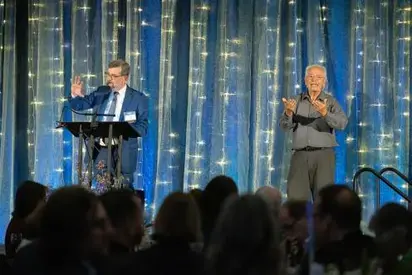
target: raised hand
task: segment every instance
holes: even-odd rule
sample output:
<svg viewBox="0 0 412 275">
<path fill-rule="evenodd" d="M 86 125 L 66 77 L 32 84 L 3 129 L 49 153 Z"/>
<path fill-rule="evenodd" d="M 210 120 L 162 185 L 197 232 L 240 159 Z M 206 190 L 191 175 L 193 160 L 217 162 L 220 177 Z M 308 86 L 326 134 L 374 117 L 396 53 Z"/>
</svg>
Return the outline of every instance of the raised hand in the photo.
<svg viewBox="0 0 412 275">
<path fill-rule="evenodd" d="M 312 104 L 316 110 L 317 111 L 323 116 L 326 116 L 327 112 L 328 112 L 327 107 L 327 99 L 325 99 L 324 102 L 323 102 L 319 100 L 312 101 Z"/>
<path fill-rule="evenodd" d="M 286 115 L 290 117 L 291 116 L 292 116 L 296 109 L 296 100 L 292 99 L 290 99 L 282 98 L 282 102 L 284 103 L 285 111 Z"/>
<path fill-rule="evenodd" d="M 71 93 L 72 97 L 84 97 L 83 83 L 80 78 L 80 76 L 75 76 L 75 77 L 72 84 L 71 89 Z"/>
</svg>

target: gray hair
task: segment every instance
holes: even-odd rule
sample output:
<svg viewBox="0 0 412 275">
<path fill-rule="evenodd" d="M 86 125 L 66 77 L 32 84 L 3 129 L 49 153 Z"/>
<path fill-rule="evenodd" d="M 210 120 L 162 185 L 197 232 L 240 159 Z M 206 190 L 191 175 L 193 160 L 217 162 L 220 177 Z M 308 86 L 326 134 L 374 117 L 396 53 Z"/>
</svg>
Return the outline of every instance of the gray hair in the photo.
<svg viewBox="0 0 412 275">
<path fill-rule="evenodd" d="M 282 195 L 280 191 L 272 186 L 267 185 L 259 188 L 254 194 L 262 198 L 268 205 L 271 211 L 276 215 L 277 217 L 280 210 L 281 205 L 282 201 Z"/>
<path fill-rule="evenodd" d="M 313 69 L 311 68 L 316 68 L 320 69 L 324 72 L 325 76 L 325 80 L 327 83 L 327 72 L 326 67 L 325 67 L 322 65 L 316 64 L 312 64 L 314 65 L 310 65 L 306 67 L 305 72 L 305 78 L 307 75 L 309 70 Z"/>
</svg>

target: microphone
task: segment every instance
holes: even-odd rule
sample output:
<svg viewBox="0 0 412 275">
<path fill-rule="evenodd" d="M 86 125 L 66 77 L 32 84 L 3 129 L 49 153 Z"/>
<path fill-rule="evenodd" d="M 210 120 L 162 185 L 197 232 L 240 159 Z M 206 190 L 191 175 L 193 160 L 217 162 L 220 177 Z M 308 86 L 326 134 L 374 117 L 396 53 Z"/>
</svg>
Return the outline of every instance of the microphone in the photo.
<svg viewBox="0 0 412 275">
<path fill-rule="evenodd" d="M 69 108 L 66 106 L 64 106 L 61 113 L 59 120 L 58 119 L 56 129 L 62 128 L 64 127 L 63 116 L 65 110 Z"/>
<path fill-rule="evenodd" d="M 74 109 L 69 107 L 70 106 L 65 105 L 62 110 L 59 121 L 57 121 L 57 124 L 56 129 L 61 128 L 65 126 L 65 122 L 63 120 L 64 112 L 67 108 L 68 109 L 73 113 L 78 115 L 87 116 L 91 116 L 92 118 L 91 124 L 94 125 L 96 124 L 97 117 L 115 117 L 115 114 L 110 114 L 98 113 L 96 109 L 97 109 L 98 105 L 93 108 L 93 112 L 84 112 L 78 111 Z M 100 92 L 99 94 L 102 93 L 104 92 Z"/>
</svg>

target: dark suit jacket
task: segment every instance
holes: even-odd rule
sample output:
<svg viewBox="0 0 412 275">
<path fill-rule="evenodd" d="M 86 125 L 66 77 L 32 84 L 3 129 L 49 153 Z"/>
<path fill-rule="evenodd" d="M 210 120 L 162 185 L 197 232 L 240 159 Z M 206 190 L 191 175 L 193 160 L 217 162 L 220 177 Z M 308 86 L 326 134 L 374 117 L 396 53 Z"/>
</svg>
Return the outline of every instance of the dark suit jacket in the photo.
<svg viewBox="0 0 412 275">
<path fill-rule="evenodd" d="M 62 275 L 88 275 L 92 274 L 99 275 L 116 275 L 115 269 L 112 266 L 110 260 L 103 256 L 99 256 L 87 261 L 82 261 L 78 259 L 71 258 L 71 260 L 64 258 L 65 262 L 59 263 L 50 260 L 45 251 L 41 248 L 40 241 L 35 241 L 18 251 L 12 265 L 12 275 L 53 275 L 57 274 Z M 61 251 L 56 251 L 52 254 L 64 253 L 64 247 Z"/>
<path fill-rule="evenodd" d="M 16 251 L 22 240 L 25 237 L 24 234 L 27 225 L 23 219 L 15 217 L 13 217 L 8 225 L 5 236 L 5 245 L 6 255 L 8 259 L 11 259 L 15 257 Z"/>
<path fill-rule="evenodd" d="M 122 109 L 119 120 L 121 121 L 125 121 L 124 116 L 125 112 L 134 112 L 136 116 L 136 121 L 129 123 L 142 137 L 147 134 L 148 122 L 148 98 L 142 93 L 127 86 L 125 97 L 123 102 Z M 101 86 L 95 91 L 88 95 L 81 97 L 71 98 L 69 102 L 72 109 L 79 111 L 90 109 L 94 109 L 95 112 L 103 114 L 109 101 L 111 90 L 109 86 Z M 125 166 L 131 160 L 137 160 L 137 148 L 138 144 L 136 138 L 132 138 L 128 140 L 124 140 L 123 145 L 123 151 L 127 152 L 127 154 L 123 154 L 122 161 Z"/>
<path fill-rule="evenodd" d="M 342 274 L 346 271 L 352 271 L 363 267 L 364 261 L 370 261 L 376 257 L 376 247 L 373 238 L 365 235 L 359 230 L 348 234 L 343 239 L 343 240 L 332 242 L 324 246 L 315 253 L 315 262 L 325 267 L 332 263 Z M 303 259 L 299 274 L 306 275 L 310 274 L 310 270 L 308 254 L 306 254 Z"/>
<path fill-rule="evenodd" d="M 129 264 L 120 269 L 118 275 L 138 274 L 141 275 L 167 275 L 171 274 L 190 275 L 199 275 L 203 274 L 203 254 L 193 251 L 188 243 L 182 240 L 170 238 L 159 238 L 156 244 L 146 250 L 140 251 L 132 255 L 129 259 Z"/>
</svg>

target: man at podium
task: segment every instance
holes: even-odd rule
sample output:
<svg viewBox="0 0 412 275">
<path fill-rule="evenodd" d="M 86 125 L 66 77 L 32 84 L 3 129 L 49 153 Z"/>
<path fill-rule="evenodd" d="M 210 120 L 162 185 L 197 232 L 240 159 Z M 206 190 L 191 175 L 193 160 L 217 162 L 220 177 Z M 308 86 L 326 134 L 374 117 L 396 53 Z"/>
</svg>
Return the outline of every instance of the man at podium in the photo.
<svg viewBox="0 0 412 275">
<path fill-rule="evenodd" d="M 138 132 L 141 137 L 145 136 L 147 132 L 148 122 L 148 98 L 143 93 L 133 89 L 127 85 L 130 71 L 130 67 L 128 63 L 122 60 L 116 60 L 111 62 L 105 75 L 107 86 L 101 86 L 91 93 L 87 95 L 85 94 L 83 84 L 79 76 L 75 76 L 71 89 L 71 97 L 69 101 L 71 108 L 77 111 L 92 109 L 97 113 L 102 114 L 110 114 L 115 116 L 99 117 L 98 121 L 127 121 Z M 137 161 L 138 143 L 137 138 L 131 138 L 123 140 L 121 156 L 121 173 L 124 178 L 122 182 L 132 188 L 133 178 L 133 174 L 136 169 Z M 95 149 L 93 155 L 94 164 L 107 164 L 108 154 L 107 140 L 97 139 L 95 143 Z M 117 149 L 118 149 L 116 140 L 112 141 L 112 149 L 113 163 L 112 167 L 104 167 L 103 169 L 115 170 L 116 164 Z"/>
</svg>

